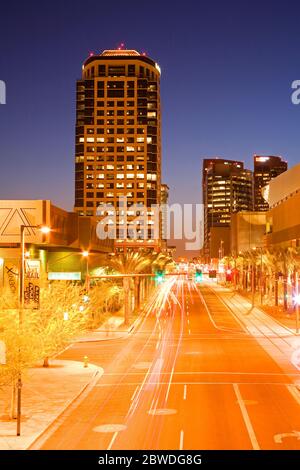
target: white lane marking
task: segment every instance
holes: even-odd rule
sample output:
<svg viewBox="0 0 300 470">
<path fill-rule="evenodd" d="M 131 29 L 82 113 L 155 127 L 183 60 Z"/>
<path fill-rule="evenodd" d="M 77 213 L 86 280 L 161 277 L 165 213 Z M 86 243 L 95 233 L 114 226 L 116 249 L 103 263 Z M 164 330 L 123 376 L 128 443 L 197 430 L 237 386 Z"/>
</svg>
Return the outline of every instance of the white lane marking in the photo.
<svg viewBox="0 0 300 470">
<path fill-rule="evenodd" d="M 137 386 L 131 398 L 131 401 L 133 401 L 139 388 L 139 386 Z"/>
<path fill-rule="evenodd" d="M 249 416 L 243 399 L 241 395 L 241 393 L 238 384 L 234 383 L 233 386 L 237 399 L 243 418 L 245 425 L 247 429 L 248 433 L 252 446 L 254 450 L 260 450 L 260 449 L 254 430 Z"/>
<path fill-rule="evenodd" d="M 118 434 L 118 432 L 115 432 L 113 436 L 107 449 L 107 450 L 111 450 L 111 449 Z"/>
<path fill-rule="evenodd" d="M 188 334 L 189 332 L 189 336 L 191 334 L 191 330 L 189 328 Z"/>
<path fill-rule="evenodd" d="M 183 398 L 185 401 L 187 397 L 187 386 L 185 383 L 184 387 L 184 391 Z"/>
<path fill-rule="evenodd" d="M 184 432 L 185 431 L 181 430 L 180 435 L 180 439 L 179 450 L 183 450 L 184 438 Z"/>
<path fill-rule="evenodd" d="M 127 413 L 126 418 L 132 413 L 134 413 L 134 412 L 138 405 L 139 399 L 140 396 L 147 379 L 150 373 L 151 366 L 150 366 L 146 374 L 138 392 L 135 397 L 131 404 Z"/>
<path fill-rule="evenodd" d="M 166 395 L 165 402 L 167 402 L 170 390 L 171 384 L 173 377 L 174 372 L 174 368 L 173 366 L 170 377 L 167 391 Z"/>
<path fill-rule="evenodd" d="M 260 372 L 255 372 L 233 371 L 184 371 L 182 372 L 175 372 L 175 375 L 205 375 L 234 375 L 265 376 L 286 377 L 284 376 L 290 377 L 294 377 L 298 378 L 300 373 L 287 373 L 289 374 L 282 373 Z M 144 375 L 144 372 L 140 372 L 129 372 L 125 375 L 129 376 L 131 375 L 135 376 L 140 375 Z M 124 376 L 124 373 L 117 373 L 107 373 L 102 376 Z M 168 375 L 170 372 L 161 372 L 161 375 Z M 278 385 L 282 385 L 282 383 L 278 383 Z M 96 387 L 102 384 L 97 384 Z M 196 353 L 201 353 L 199 352 L 193 352 Z"/>
<path fill-rule="evenodd" d="M 159 347 L 159 341 L 157 341 L 156 346 L 156 351 Z"/>
<path fill-rule="evenodd" d="M 187 323 L 190 324 L 190 320 L 188 318 Z"/>
<path fill-rule="evenodd" d="M 291 385 L 287 385 L 286 387 L 290 393 L 299 405 L 300 405 L 300 393 L 297 387 L 297 386 L 290 384 Z"/>
<path fill-rule="evenodd" d="M 186 382 L 187 385 L 232 385 L 238 382 L 234 381 L 227 381 L 198 381 Z M 288 385 L 283 383 L 273 382 L 263 382 L 244 381 L 237 384 L 240 385 L 253 385 L 257 386 L 266 385 L 282 387 Z M 169 381 L 152 381 L 147 384 L 153 386 L 164 385 L 168 385 Z M 140 382 L 127 382 L 118 384 L 119 387 L 124 387 L 140 385 Z M 100 385 L 96 385 L 96 387 L 105 387 L 109 388 L 115 386 L 110 383 L 104 383 Z M 183 387 L 183 382 L 177 381 L 173 381 L 171 385 Z M 131 406 L 136 402 L 135 398 Z"/>
</svg>

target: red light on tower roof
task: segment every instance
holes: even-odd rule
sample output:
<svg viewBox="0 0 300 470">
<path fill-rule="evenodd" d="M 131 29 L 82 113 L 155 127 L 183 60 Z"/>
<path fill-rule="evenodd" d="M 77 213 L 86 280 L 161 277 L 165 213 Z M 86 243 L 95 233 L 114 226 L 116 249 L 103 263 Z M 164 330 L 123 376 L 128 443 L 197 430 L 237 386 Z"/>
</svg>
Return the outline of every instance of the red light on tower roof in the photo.
<svg viewBox="0 0 300 470">
<path fill-rule="evenodd" d="M 94 55 L 94 52 L 89 52 L 89 55 L 90 57 Z"/>
<path fill-rule="evenodd" d="M 142 56 L 147 56 L 146 52 L 144 52 L 143 51 Z"/>
</svg>

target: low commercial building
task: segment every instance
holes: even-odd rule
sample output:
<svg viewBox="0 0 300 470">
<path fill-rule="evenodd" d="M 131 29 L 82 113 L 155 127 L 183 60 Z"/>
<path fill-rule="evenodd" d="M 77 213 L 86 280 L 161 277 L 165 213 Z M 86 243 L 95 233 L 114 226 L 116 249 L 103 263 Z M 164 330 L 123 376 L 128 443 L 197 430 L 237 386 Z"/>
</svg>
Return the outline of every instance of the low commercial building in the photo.
<svg viewBox="0 0 300 470">
<path fill-rule="evenodd" d="M 300 205 L 300 163 L 274 179 L 270 182 L 267 196 L 270 209 L 267 215 L 267 246 L 280 246 L 284 247 L 291 246 L 300 246 L 300 213 L 299 209 Z"/>
<path fill-rule="evenodd" d="M 266 238 L 265 234 L 266 230 L 266 212 L 252 211 L 243 211 L 237 213 L 231 214 L 231 244 L 230 248 L 231 254 L 235 256 L 246 251 L 260 247 L 264 247 L 266 243 Z"/>
<path fill-rule="evenodd" d="M 106 255 L 113 251 L 113 240 L 100 240 L 96 233 L 97 221 L 96 217 L 81 217 L 75 213 L 66 211 L 53 205 L 50 200 L 0 200 L 0 287 L 9 287 L 13 292 L 18 292 L 21 257 L 21 226 L 27 226 L 24 230 L 25 254 L 25 264 L 28 268 L 32 267 L 31 276 L 38 269 L 39 275 L 53 279 L 75 279 L 79 280 L 85 277 L 88 268 L 92 270 L 105 263 Z M 45 234 L 39 229 L 42 225 L 51 228 L 50 232 Z M 88 259 L 81 256 L 83 251 L 89 252 Z"/>
</svg>

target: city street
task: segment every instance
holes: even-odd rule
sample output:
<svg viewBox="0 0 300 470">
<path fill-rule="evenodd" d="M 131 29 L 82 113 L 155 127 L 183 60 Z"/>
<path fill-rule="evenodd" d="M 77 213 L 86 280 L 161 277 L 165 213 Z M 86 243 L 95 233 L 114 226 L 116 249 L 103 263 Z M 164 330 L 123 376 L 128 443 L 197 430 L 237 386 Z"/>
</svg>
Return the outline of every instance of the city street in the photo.
<svg viewBox="0 0 300 470">
<path fill-rule="evenodd" d="M 295 367 L 285 371 L 272 359 L 240 321 L 226 306 L 208 281 L 196 284 L 191 280 L 171 276 L 160 286 L 143 315 L 142 320 L 129 336 L 97 342 L 76 343 L 62 354 L 61 359 L 79 361 L 87 354 L 91 363 L 102 367 L 105 373 L 86 390 L 36 442 L 31 449 L 182 449 L 300 449 L 300 394 L 295 384 L 300 377 L 300 373 Z"/>
</svg>

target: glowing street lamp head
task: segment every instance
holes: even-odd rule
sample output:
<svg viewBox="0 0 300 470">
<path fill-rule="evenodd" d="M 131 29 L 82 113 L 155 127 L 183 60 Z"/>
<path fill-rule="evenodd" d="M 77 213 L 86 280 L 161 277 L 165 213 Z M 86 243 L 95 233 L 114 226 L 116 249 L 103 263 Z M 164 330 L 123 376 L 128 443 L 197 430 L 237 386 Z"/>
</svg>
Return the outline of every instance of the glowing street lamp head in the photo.
<svg viewBox="0 0 300 470">
<path fill-rule="evenodd" d="M 89 252 L 86 250 L 85 249 L 82 253 L 83 258 L 84 257 L 88 257 L 89 256 Z"/>
<path fill-rule="evenodd" d="M 41 225 L 40 230 L 43 234 L 47 234 L 50 233 L 51 229 L 47 226 L 42 226 Z"/>
<path fill-rule="evenodd" d="M 295 304 L 300 305 L 300 294 L 294 296 L 294 300 Z"/>
</svg>

